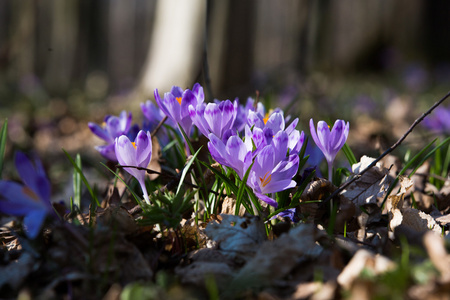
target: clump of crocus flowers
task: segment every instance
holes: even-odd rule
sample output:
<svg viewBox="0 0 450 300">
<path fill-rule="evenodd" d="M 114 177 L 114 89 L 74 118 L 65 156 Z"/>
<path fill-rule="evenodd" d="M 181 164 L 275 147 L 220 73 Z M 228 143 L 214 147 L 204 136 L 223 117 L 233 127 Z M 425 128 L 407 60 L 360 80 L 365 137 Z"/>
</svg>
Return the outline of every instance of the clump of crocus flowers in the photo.
<svg viewBox="0 0 450 300">
<path fill-rule="evenodd" d="M 164 119 L 168 119 L 171 125 L 183 130 L 189 139 L 193 126 L 209 140 L 207 144 L 212 158 L 226 168 L 232 169 L 241 180 L 249 171 L 247 184 L 260 200 L 274 207 L 279 206 L 274 197 L 275 193 L 295 187 L 296 183 L 293 179 L 297 173 L 300 159 L 299 154 L 305 139 L 305 134 L 296 129 L 299 121 L 298 117 L 289 123 L 290 117 L 285 118 L 282 110 L 278 108 L 267 112 L 261 103 L 249 98 L 243 106 L 237 98 L 234 102 L 228 100 L 206 103 L 203 88 L 197 83 L 190 89 L 185 89 L 175 86 L 161 97 L 157 89 L 154 93 L 157 107 L 149 101 L 141 105 L 147 126 L 144 131 L 140 131 L 135 139 L 126 134 L 131 122 L 123 111 L 119 118 L 107 117 L 105 130 L 90 123 L 91 130 L 107 141 L 108 145 L 98 149 L 105 157 L 111 159 L 109 154 L 115 153 L 115 161 L 124 166 L 126 171 L 137 179 L 141 187 L 145 202 L 151 204 L 145 184 L 145 169 L 150 162 L 152 151 L 151 137 L 148 130 Z M 345 144 L 349 131 L 349 123 L 338 119 L 331 130 L 325 121 L 319 121 L 316 132 L 312 118 L 310 128 L 313 140 L 323 153 L 328 163 L 328 179 L 332 180 L 333 163 L 337 153 Z M 112 136 L 114 139 L 114 149 L 110 150 Z M 186 140 L 186 152 L 190 154 Z"/>
</svg>

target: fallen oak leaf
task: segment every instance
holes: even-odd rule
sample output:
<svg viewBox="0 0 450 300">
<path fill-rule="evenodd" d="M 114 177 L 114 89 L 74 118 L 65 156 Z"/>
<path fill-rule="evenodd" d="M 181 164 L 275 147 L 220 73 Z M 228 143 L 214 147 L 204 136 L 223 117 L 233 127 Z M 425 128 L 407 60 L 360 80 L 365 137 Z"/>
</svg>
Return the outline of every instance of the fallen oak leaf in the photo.
<svg viewBox="0 0 450 300">
<path fill-rule="evenodd" d="M 242 217 L 233 215 L 220 214 L 216 220 L 208 224 L 205 230 L 205 234 L 213 240 L 217 242 L 218 249 L 223 251 L 224 254 L 233 257 L 239 257 L 244 259 L 252 257 L 261 243 L 265 241 L 267 238 L 263 222 L 258 216 L 246 216 Z"/>
<path fill-rule="evenodd" d="M 349 290 L 352 286 L 354 282 L 358 279 L 362 271 L 365 269 L 372 271 L 374 275 L 378 275 L 384 272 L 391 270 L 395 267 L 395 263 L 386 257 L 379 254 L 375 254 L 365 249 L 359 249 L 350 261 L 337 278 L 337 282 L 345 289 Z"/>
<path fill-rule="evenodd" d="M 395 234 L 395 229 L 401 226 L 406 228 L 409 233 L 412 229 L 412 232 L 422 233 L 431 230 L 439 234 L 440 234 L 442 229 L 430 215 L 410 207 L 403 207 L 404 198 L 406 194 L 413 186 L 413 181 L 409 178 L 405 176 L 399 176 L 400 190 L 397 194 L 388 196 L 387 207 L 389 214 L 389 227 Z"/>
<path fill-rule="evenodd" d="M 382 167 L 382 163 L 377 163 L 376 165 L 367 171 L 356 181 L 355 181 L 340 193 L 353 202 L 357 207 L 369 204 L 377 204 L 377 199 L 383 197 L 387 191 L 393 179 L 389 175 L 389 169 Z M 364 156 L 363 155 L 359 163 L 352 165 L 352 172 L 356 174 L 365 169 L 376 159 Z"/>
<path fill-rule="evenodd" d="M 260 245 L 254 257 L 239 271 L 223 294 L 224 298 L 234 298 L 243 291 L 254 288 L 263 287 L 273 284 L 287 275 L 299 264 L 302 262 L 314 260 L 323 252 L 323 248 L 315 242 L 320 238 L 320 232 L 311 224 L 302 224 L 293 228 L 287 233 L 282 235 L 277 239 L 273 241 L 267 241 Z"/>
</svg>

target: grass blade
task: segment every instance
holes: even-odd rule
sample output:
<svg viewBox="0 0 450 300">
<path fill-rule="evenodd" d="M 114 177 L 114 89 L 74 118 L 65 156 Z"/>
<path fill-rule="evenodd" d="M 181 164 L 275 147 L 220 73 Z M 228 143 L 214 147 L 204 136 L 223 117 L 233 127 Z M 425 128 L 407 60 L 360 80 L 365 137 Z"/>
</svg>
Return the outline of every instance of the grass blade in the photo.
<svg viewBox="0 0 450 300">
<path fill-rule="evenodd" d="M 194 162 L 196 159 L 202 148 L 201 146 L 197 151 L 191 158 L 189 162 L 187 163 L 182 172 L 176 194 L 178 194 L 184 182 L 184 180 L 191 166 Z"/>
<path fill-rule="evenodd" d="M 356 157 L 354 155 L 352 151 L 348 145 L 349 144 L 345 143 L 342 149 L 347 159 L 351 166 L 357 163 Z"/>
<path fill-rule="evenodd" d="M 100 205 L 100 203 L 97 197 L 83 173 L 81 169 L 73 159 L 68 152 L 63 149 L 62 149 L 65 154 L 73 166 L 75 170 L 80 176 L 81 179 L 85 185 L 89 192 L 93 200 L 99 207 Z"/>
<path fill-rule="evenodd" d="M 74 189 L 73 204 L 76 206 L 81 209 L 81 178 L 79 173 L 74 169 L 73 178 L 73 191 Z M 75 162 L 79 169 L 82 170 L 81 158 L 79 152 L 76 156 Z"/>
<path fill-rule="evenodd" d="M 437 139 L 435 139 L 426 146 L 417 154 L 411 159 L 408 162 L 399 173 L 395 179 L 391 184 L 385 196 L 381 205 L 381 207 L 384 207 L 384 205 L 388 197 L 398 182 L 399 180 L 399 176 L 403 175 L 424 153 L 434 144 Z"/>
<path fill-rule="evenodd" d="M 239 209 L 243 199 L 244 192 L 246 189 L 248 177 L 254 162 L 253 162 L 248 169 L 245 174 L 243 180 L 242 178 L 241 184 L 239 187 L 238 192 L 236 196 L 236 202 L 235 211 L 235 215 L 238 215 L 239 213 Z M 255 212 L 254 212 L 255 214 L 257 213 Z"/>
</svg>

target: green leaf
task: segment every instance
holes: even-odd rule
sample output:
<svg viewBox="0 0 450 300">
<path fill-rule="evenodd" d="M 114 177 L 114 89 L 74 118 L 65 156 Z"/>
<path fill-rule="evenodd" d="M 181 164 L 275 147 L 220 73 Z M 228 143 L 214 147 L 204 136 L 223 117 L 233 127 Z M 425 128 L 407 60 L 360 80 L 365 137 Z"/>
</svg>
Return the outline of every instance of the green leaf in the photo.
<svg viewBox="0 0 450 300">
<path fill-rule="evenodd" d="M 221 172 L 214 168 L 208 164 L 202 161 L 199 162 L 206 167 L 224 182 L 231 191 L 236 195 L 237 195 L 238 191 L 238 187 L 225 175 Z"/>
<path fill-rule="evenodd" d="M 437 151 L 441 149 L 440 148 L 447 144 L 450 140 L 450 136 L 449 138 L 447 138 L 442 142 L 439 144 L 432 150 L 426 155 L 424 157 L 417 165 L 413 170 L 408 177 L 411 178 L 411 177 L 423 163 Z M 442 166 L 442 164 L 438 164 L 440 165 L 441 168 Z M 435 139 L 434 141 L 431 143 L 434 143 Z"/>
<path fill-rule="evenodd" d="M 194 162 L 196 159 L 202 148 L 201 146 L 197 151 L 192 157 L 188 163 L 187 163 L 182 172 L 179 183 L 176 193 L 177 195 L 180 190 L 184 182 L 184 180 L 191 166 Z"/>
<path fill-rule="evenodd" d="M 241 184 L 239 187 L 238 192 L 236 196 L 236 202 L 235 211 L 235 215 L 238 215 L 240 206 L 243 200 L 244 190 L 245 192 L 247 184 L 248 177 L 250 173 L 252 167 L 254 163 L 254 161 L 249 167 L 245 174 L 244 173 L 244 178 L 242 179 Z M 257 212 L 253 212 L 254 214 Z"/>
<path fill-rule="evenodd" d="M 437 139 L 438 138 L 436 138 L 426 146 L 417 154 L 411 159 L 408 162 L 399 173 L 395 179 L 391 184 L 383 200 L 381 207 L 384 207 L 385 201 L 386 203 L 387 198 L 390 194 L 398 182 L 399 178 L 399 176 L 403 175 L 415 162 L 419 160 L 419 159 L 434 143 Z M 417 165 L 420 166 L 420 165 L 421 164 Z"/>
<path fill-rule="evenodd" d="M 79 208 L 81 208 L 81 178 L 79 173 L 74 167 L 73 180 L 73 190 L 74 188 L 73 204 L 75 205 Z M 82 170 L 82 166 L 80 154 L 78 153 L 76 156 L 75 162 L 79 169 Z"/>
<path fill-rule="evenodd" d="M 100 205 L 100 203 L 98 199 L 96 194 L 95 194 L 86 178 L 83 173 L 81 169 L 73 159 L 68 152 L 66 152 L 63 148 L 62 150 L 65 154 L 73 166 L 75 171 L 79 174 L 81 179 L 84 183 L 90 194 L 93 200 L 99 207 Z"/>
<path fill-rule="evenodd" d="M 357 163 L 356 157 L 354 155 L 352 151 L 348 145 L 349 144 L 345 143 L 342 149 L 347 159 L 351 166 L 352 166 Z"/>
</svg>

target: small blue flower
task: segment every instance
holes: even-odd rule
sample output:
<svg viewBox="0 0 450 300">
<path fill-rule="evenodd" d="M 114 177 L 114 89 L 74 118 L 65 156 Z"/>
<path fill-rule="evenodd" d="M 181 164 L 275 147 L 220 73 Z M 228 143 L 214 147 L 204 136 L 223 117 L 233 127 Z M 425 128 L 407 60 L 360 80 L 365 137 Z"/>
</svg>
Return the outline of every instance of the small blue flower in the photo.
<svg viewBox="0 0 450 300">
<path fill-rule="evenodd" d="M 16 168 L 24 184 L 24 185 L 12 181 L 0 180 L 0 211 L 6 214 L 17 216 L 24 217 L 24 224 L 27 236 L 33 240 L 38 234 L 46 217 L 49 216 L 57 217 L 50 201 L 51 185 L 47 177 L 40 160 L 36 158 L 32 161 L 22 152 L 16 152 L 15 161 Z"/>
</svg>

